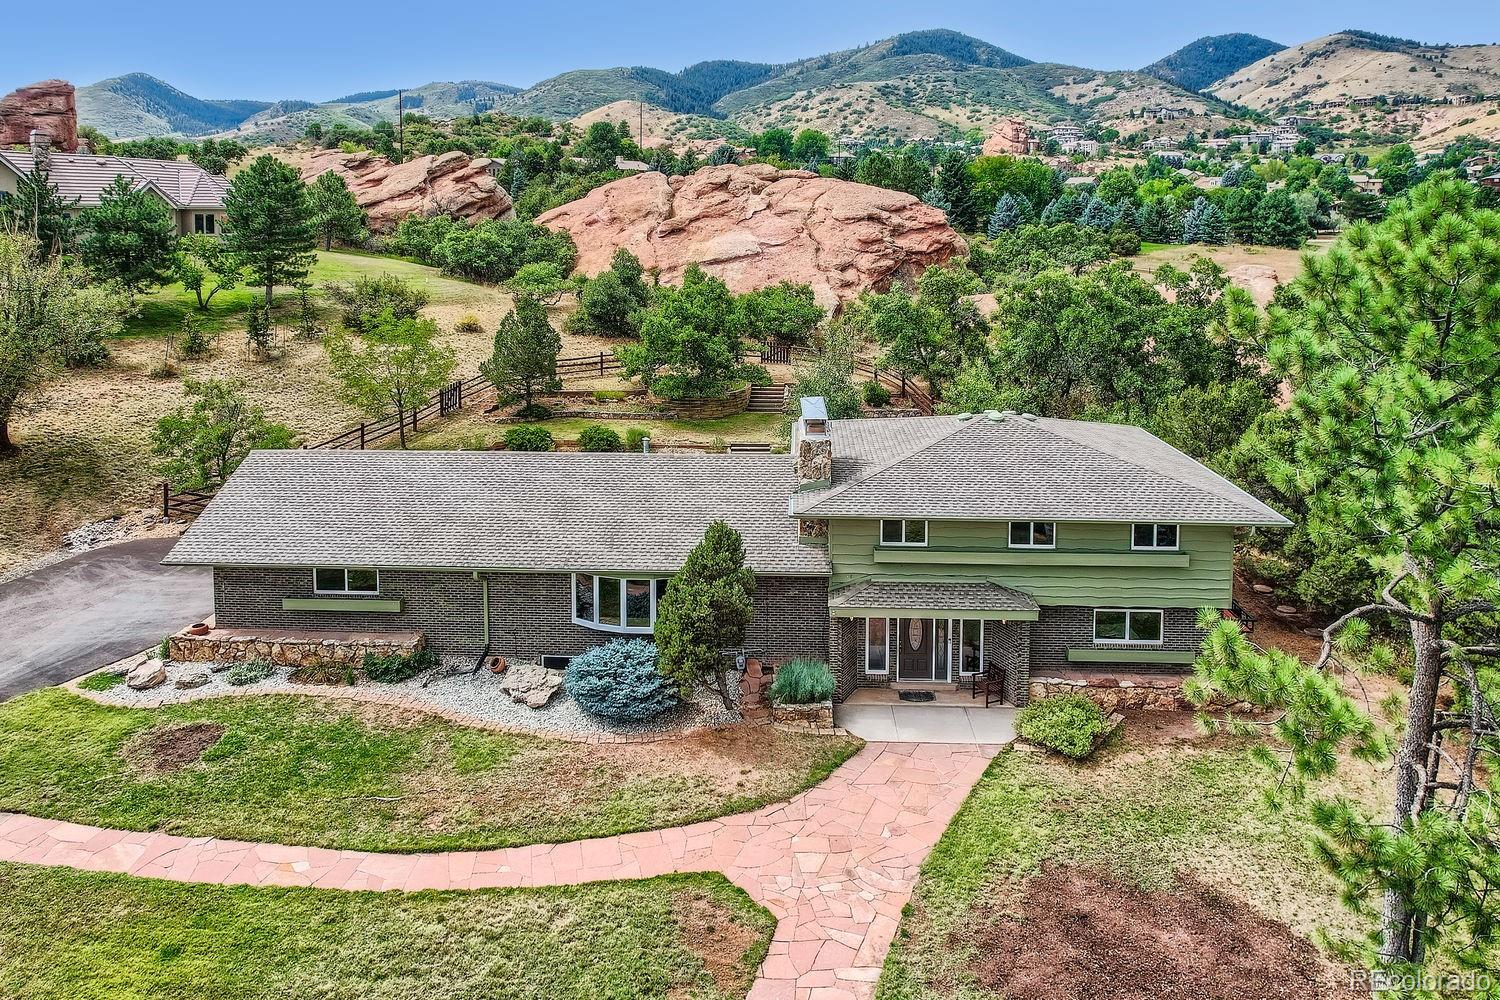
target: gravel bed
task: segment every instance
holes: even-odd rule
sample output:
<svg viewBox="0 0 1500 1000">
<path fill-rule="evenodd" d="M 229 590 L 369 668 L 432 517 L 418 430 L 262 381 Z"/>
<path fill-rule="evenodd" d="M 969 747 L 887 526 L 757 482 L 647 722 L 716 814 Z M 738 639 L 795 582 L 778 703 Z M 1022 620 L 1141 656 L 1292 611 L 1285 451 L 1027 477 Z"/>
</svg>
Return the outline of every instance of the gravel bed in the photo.
<svg viewBox="0 0 1500 1000">
<path fill-rule="evenodd" d="M 358 699 L 363 695 L 383 699 L 394 698 L 418 708 L 427 707 L 438 713 L 465 716 L 503 728 L 573 737 L 622 736 L 726 725 L 742 721 L 738 709 L 726 710 L 717 694 L 702 687 L 675 709 L 642 723 L 612 724 L 584 712 L 561 688 L 543 709 L 529 709 L 499 689 L 503 677 L 484 669 L 472 674 L 473 657 L 445 658 L 442 670 L 423 688 L 428 673 L 396 684 L 362 682 L 354 687 L 293 683 L 287 668 L 280 667 L 265 680 L 242 686 L 228 684 L 228 671 L 211 672 L 209 663 L 167 663 L 167 681 L 153 689 L 136 692 L 122 683 L 104 691 L 77 690 L 75 682 L 68 686 L 81 695 L 109 705 L 125 707 L 157 707 L 231 694 L 298 694 Z M 208 683 L 183 690 L 174 686 L 180 677 L 208 673 Z M 115 665 L 97 672 L 119 670 Z"/>
</svg>

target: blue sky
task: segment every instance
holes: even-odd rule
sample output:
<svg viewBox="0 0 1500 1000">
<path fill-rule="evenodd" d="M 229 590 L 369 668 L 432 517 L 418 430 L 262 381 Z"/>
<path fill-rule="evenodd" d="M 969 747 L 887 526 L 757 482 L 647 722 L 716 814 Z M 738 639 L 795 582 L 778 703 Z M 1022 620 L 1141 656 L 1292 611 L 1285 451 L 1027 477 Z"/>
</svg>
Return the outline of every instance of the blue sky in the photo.
<svg viewBox="0 0 1500 1000">
<path fill-rule="evenodd" d="M 990 0 L 888 4 L 842 0 L 755 0 L 730 4 L 697 3 L 551 2 L 454 4 L 385 0 L 346 2 L 262 0 L 252 3 L 137 4 L 76 0 L 69 3 L 16 3 L 5 13 L 5 56 L 0 61 L 0 93 L 39 79 L 59 76 L 80 85 L 131 71 L 147 71 L 198 97 L 323 100 L 362 90 L 418 85 L 435 80 L 485 79 L 525 86 L 566 69 L 648 64 L 671 70 L 711 57 L 780 62 L 865 43 L 907 30 L 942 26 L 964 31 L 1030 58 L 1106 69 L 1139 67 L 1202 35 L 1246 30 L 1291 45 L 1349 26 L 1433 42 L 1500 42 L 1500 3 L 1488 0 L 1412 3 L 1407 0 L 1275 0 L 1258 4 L 1195 0 L 1079 0 L 1021 3 Z"/>
</svg>

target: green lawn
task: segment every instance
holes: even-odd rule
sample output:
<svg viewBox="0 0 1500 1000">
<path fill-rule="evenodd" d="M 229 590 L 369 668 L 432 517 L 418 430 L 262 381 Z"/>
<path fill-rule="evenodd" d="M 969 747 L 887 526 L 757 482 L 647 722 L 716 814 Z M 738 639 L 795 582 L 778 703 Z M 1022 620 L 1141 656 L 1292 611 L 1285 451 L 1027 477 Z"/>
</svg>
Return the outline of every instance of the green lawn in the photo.
<svg viewBox="0 0 1500 1000">
<path fill-rule="evenodd" d="M 883 971 L 877 996 L 884 1000 L 990 995 L 979 978 L 986 964 L 975 932 L 1016 920 L 1000 937 L 1028 936 L 1022 898 L 1031 879 L 1047 878 L 1050 867 L 1103 871 L 1143 890 L 1171 889 L 1179 878 L 1191 878 L 1245 902 L 1256 912 L 1308 938 L 1326 929 L 1345 936 L 1360 929 L 1338 901 L 1336 886 L 1308 855 L 1310 828 L 1295 811 L 1273 813 L 1262 797 L 1271 778 L 1251 760 L 1247 746 L 1223 739 L 1136 747 L 1128 723 L 1125 733 L 1096 760 L 1076 766 L 1054 757 L 1011 750 L 999 754 L 927 860 Z M 1366 768 L 1346 789 L 1378 809 L 1384 808 L 1375 771 Z M 1150 995 L 1136 982 L 1129 997 Z"/>
<path fill-rule="evenodd" d="M 0 809 L 117 828 L 340 848 L 397 851 L 486 848 L 571 840 L 679 825 L 749 809 L 786 798 L 818 782 L 859 748 L 858 740 L 779 732 L 768 727 L 738 727 L 655 744 L 591 745 L 525 735 L 496 734 L 448 723 L 435 717 L 349 702 L 291 696 L 224 698 L 150 710 L 107 707 L 56 688 L 0 702 Z M 224 731 L 196 762 L 164 772 L 149 748 L 166 729 L 190 723 L 218 724 Z"/>
<path fill-rule="evenodd" d="M 401 893 L 196 885 L 0 862 L 0 994 L 32 1000 L 281 1000 L 292 997 L 325 1000 L 588 1000 L 744 998 L 774 929 L 774 918 L 719 875 L 690 875 L 552 889 Z"/>
<path fill-rule="evenodd" d="M 498 290 L 447 276 L 432 267 L 397 258 L 370 254 L 320 250 L 307 279 L 316 288 L 329 281 L 351 281 L 358 277 L 393 274 L 427 290 L 434 305 L 483 305 L 502 296 Z M 199 311 L 194 294 L 174 282 L 138 299 L 139 312 L 126 323 L 125 336 L 152 336 L 179 329 L 184 315 L 192 313 L 210 330 L 220 331 L 243 325 L 238 317 L 263 296 L 263 289 L 243 286 L 214 295 L 208 311 Z M 291 288 L 279 288 L 276 297 L 291 307 Z"/>
</svg>

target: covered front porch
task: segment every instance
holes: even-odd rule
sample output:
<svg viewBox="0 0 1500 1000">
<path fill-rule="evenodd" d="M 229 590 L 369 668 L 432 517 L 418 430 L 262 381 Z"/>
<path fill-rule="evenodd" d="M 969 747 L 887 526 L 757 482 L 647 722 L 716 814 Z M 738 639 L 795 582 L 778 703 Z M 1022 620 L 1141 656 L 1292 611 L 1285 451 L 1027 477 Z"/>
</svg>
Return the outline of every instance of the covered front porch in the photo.
<svg viewBox="0 0 1500 1000">
<path fill-rule="evenodd" d="M 992 582 L 878 581 L 859 582 L 831 592 L 828 603 L 837 642 L 837 701 L 848 703 L 863 690 L 888 690 L 892 708 L 907 705 L 898 698 L 901 691 L 922 691 L 944 702 L 966 699 L 969 707 L 1024 704 L 1028 688 L 1031 623 L 1039 617 L 1037 603 L 1028 595 Z"/>
</svg>

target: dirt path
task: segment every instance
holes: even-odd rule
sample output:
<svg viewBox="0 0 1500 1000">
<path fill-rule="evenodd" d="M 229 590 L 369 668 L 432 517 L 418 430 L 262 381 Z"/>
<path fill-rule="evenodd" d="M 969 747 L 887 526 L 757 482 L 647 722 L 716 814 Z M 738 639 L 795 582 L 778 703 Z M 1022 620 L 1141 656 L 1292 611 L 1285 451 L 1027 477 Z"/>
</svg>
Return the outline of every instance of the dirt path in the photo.
<svg viewBox="0 0 1500 1000">
<path fill-rule="evenodd" d="M 554 886 L 692 871 L 720 871 L 778 917 L 777 929 L 749 1000 L 858 1000 L 870 997 L 922 864 L 998 748 L 919 744 L 870 744 L 822 783 L 786 802 L 753 812 L 678 828 L 570 843 L 488 851 L 402 855 L 330 850 L 129 832 L 0 813 L 0 860 L 117 872 L 184 882 L 388 890 Z"/>
</svg>

